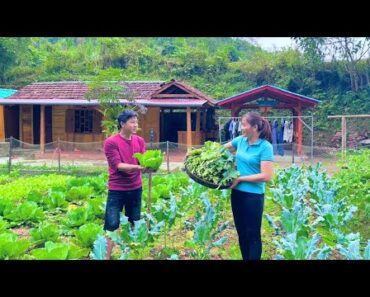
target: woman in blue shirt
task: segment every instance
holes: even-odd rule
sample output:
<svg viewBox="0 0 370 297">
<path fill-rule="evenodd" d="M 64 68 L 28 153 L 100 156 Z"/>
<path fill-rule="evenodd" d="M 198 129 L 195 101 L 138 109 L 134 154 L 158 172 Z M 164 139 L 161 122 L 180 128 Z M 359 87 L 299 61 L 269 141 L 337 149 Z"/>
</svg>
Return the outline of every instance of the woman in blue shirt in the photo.
<svg viewBox="0 0 370 297">
<path fill-rule="evenodd" d="M 236 163 L 237 169 L 240 173 L 240 177 L 236 178 L 231 187 L 231 203 L 234 220 L 239 239 L 240 250 L 242 254 L 243 260 L 260 260 L 262 251 L 261 230 L 262 217 L 264 202 L 265 183 L 271 180 L 273 172 L 273 148 L 271 144 L 271 129 L 268 121 L 255 112 L 250 112 L 243 116 L 241 120 L 242 135 L 225 144 L 225 147 L 232 152 L 236 152 Z"/>
</svg>

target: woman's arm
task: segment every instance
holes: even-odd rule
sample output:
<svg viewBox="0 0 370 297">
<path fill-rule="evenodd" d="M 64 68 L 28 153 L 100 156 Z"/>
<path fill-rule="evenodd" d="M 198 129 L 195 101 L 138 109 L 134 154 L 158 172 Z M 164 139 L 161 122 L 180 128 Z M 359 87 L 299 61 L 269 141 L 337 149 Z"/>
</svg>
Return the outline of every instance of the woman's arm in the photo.
<svg viewBox="0 0 370 297">
<path fill-rule="evenodd" d="M 227 142 L 229 143 L 224 144 L 225 149 L 226 148 L 231 152 L 235 152 L 236 151 L 232 144 L 230 143 L 232 142 Z"/>
<path fill-rule="evenodd" d="M 241 182 L 270 182 L 273 174 L 273 162 L 271 161 L 261 161 L 261 173 L 252 175 L 239 177 L 235 179 L 231 187 L 230 186 L 231 189 L 238 185 Z"/>
</svg>

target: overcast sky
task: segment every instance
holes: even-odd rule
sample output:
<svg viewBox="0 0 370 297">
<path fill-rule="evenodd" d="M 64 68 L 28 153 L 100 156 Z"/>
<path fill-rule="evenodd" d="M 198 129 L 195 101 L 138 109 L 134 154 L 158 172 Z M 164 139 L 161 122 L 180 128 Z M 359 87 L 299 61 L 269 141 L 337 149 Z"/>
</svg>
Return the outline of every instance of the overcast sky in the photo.
<svg viewBox="0 0 370 297">
<path fill-rule="evenodd" d="M 265 50 L 270 51 L 274 51 L 282 49 L 284 47 L 290 47 L 295 48 L 299 47 L 297 45 L 291 37 L 255 37 L 251 38 L 246 38 L 253 43 L 257 44 L 260 46 Z M 363 59 L 367 59 L 370 58 L 370 51 L 369 49 L 368 53 L 363 56 Z M 330 61 L 332 57 L 332 54 L 330 54 L 325 57 L 325 61 Z M 352 39 L 354 39 L 358 41 L 363 40 L 364 42 L 364 37 L 356 37 Z M 361 55 L 362 51 L 360 51 L 357 55 Z"/>
<path fill-rule="evenodd" d="M 264 49 L 270 51 L 279 50 L 284 47 L 296 47 L 296 45 L 292 38 L 288 37 L 254 37 L 250 38 L 246 38 L 255 43 L 256 43 Z"/>
<path fill-rule="evenodd" d="M 259 38 L 255 38 L 256 42 L 263 48 L 266 50 L 270 50 L 271 51 L 275 49 L 280 49 L 283 47 L 295 47 L 295 44 L 292 38 L 288 37 L 257 37 Z"/>
</svg>

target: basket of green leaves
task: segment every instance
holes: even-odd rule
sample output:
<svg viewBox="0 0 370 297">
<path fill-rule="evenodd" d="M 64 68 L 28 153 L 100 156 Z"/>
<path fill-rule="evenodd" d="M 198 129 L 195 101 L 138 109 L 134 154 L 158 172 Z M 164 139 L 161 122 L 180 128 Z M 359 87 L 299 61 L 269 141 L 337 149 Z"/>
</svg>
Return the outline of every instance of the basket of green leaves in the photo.
<svg viewBox="0 0 370 297">
<path fill-rule="evenodd" d="M 210 188 L 219 189 L 224 189 L 229 188 L 232 184 L 234 179 L 238 177 L 239 173 L 236 169 L 233 155 L 223 146 L 216 142 L 207 141 L 202 148 L 193 148 L 187 155 L 184 164 L 184 170 L 189 176 L 192 179 L 196 182 Z"/>
</svg>

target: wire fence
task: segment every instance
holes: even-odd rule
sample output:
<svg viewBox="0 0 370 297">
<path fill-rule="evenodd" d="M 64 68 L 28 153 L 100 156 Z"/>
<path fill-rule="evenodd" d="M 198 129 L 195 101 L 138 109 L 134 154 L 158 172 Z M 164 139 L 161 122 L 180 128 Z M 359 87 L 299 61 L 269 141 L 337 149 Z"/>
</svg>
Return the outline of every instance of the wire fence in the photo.
<svg viewBox="0 0 370 297">
<path fill-rule="evenodd" d="M 75 173 L 84 175 L 100 173 L 106 171 L 108 167 L 107 161 L 103 149 L 103 142 L 92 142 L 86 143 L 59 141 L 47 143 L 44 146 L 26 143 L 14 138 L 10 138 L 0 143 L 0 172 L 5 173 L 9 173 L 14 170 L 19 170 L 29 172 L 52 172 Z M 280 167 L 287 167 L 294 163 L 299 164 L 310 164 L 320 162 L 329 166 L 334 166 L 339 159 L 341 150 L 340 148 L 302 146 L 302 154 L 298 156 L 295 152 L 294 143 L 284 143 L 274 156 L 274 161 Z M 161 169 L 165 171 L 170 172 L 175 170 L 182 169 L 186 154 L 189 148 L 187 145 L 167 141 L 165 142 L 150 142 L 146 144 L 146 149 L 157 149 L 162 151 L 165 155 Z M 201 145 L 195 145 L 191 147 L 201 147 Z"/>
<path fill-rule="evenodd" d="M 370 115 L 366 115 L 367 117 L 363 116 L 357 117 L 356 116 L 345 118 L 345 127 L 342 127 L 342 123 L 341 118 L 331 118 L 332 124 L 335 127 L 336 131 L 334 135 L 330 140 L 333 146 L 339 148 L 343 147 L 344 144 L 345 148 L 352 148 L 356 149 L 366 147 L 370 147 Z M 345 145 L 342 141 L 342 129 L 345 129 Z"/>
</svg>

